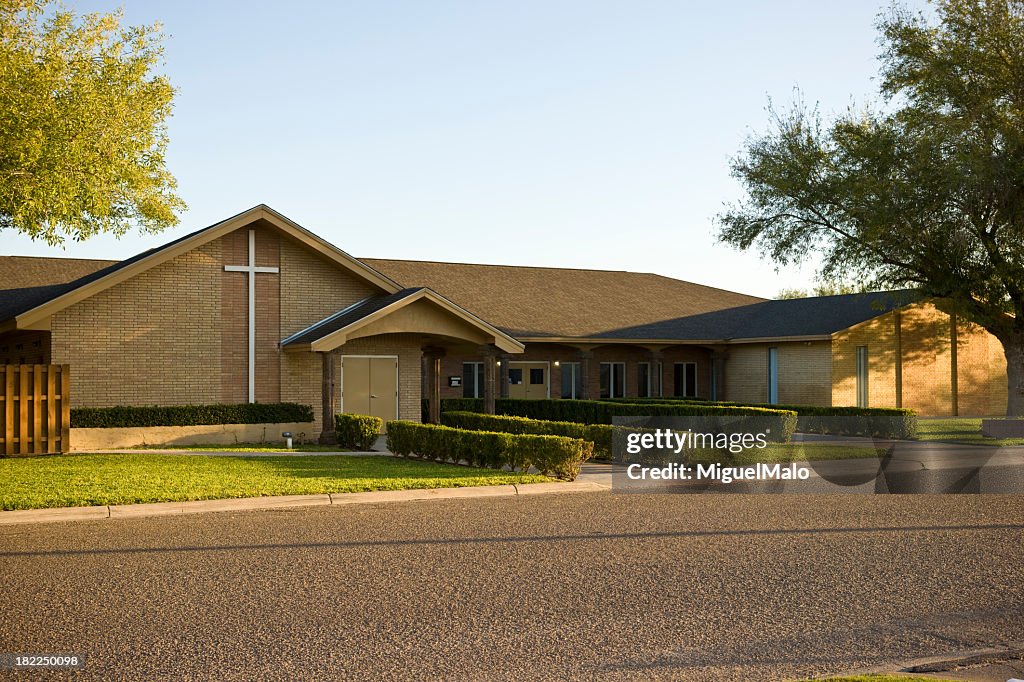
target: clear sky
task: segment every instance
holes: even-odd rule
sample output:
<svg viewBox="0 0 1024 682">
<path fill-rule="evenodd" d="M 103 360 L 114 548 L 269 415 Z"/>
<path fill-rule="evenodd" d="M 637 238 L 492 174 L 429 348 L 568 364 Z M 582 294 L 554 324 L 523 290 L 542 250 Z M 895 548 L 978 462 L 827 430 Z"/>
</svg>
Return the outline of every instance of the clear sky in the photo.
<svg viewBox="0 0 1024 682">
<path fill-rule="evenodd" d="M 783 0 L 735 2 L 549 0 L 504 2 L 449 1 L 223 2 L 123 0 L 127 23 L 162 22 L 167 35 L 165 71 L 179 90 L 170 129 L 169 165 L 189 206 L 178 228 L 154 237 L 133 233 L 119 241 L 105 236 L 59 250 L 4 232 L 0 253 L 121 259 L 264 202 L 355 256 L 647 271 L 771 297 L 782 287 L 808 286 L 814 270 L 775 272 L 772 264 L 716 243 L 713 216 L 741 194 L 727 167 L 746 135 L 766 128 L 768 98 L 785 105 L 797 87 L 827 115 L 875 92 L 876 14 L 888 5 L 872 0 L 833 2 Z M 120 3 L 104 0 L 66 1 L 77 12 L 113 10 Z"/>
</svg>

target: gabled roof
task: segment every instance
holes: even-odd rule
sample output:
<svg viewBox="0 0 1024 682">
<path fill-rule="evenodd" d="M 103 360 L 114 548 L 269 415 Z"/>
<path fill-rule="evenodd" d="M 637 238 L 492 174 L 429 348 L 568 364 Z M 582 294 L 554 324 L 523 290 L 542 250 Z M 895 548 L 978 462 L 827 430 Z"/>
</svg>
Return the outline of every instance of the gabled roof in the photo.
<svg viewBox="0 0 1024 682">
<path fill-rule="evenodd" d="M 19 256 L 0 256 L 0 289 L 17 289 L 68 283 L 75 280 L 117 263 L 119 261 L 70 258 L 58 258 Z"/>
<path fill-rule="evenodd" d="M 783 300 L 769 300 L 647 273 L 376 259 L 357 260 L 262 204 L 250 210 L 124 261 L 0 256 L 0 318 L 0 324 L 15 317 L 26 325 L 59 309 L 62 301 L 84 297 L 237 228 L 262 218 L 380 286 L 384 293 L 328 318 L 301 333 L 344 328 L 428 288 L 431 295 L 501 334 L 527 341 L 566 339 L 625 342 L 629 340 L 719 342 L 788 338 L 822 338 L 920 299 L 912 290 Z"/>
<path fill-rule="evenodd" d="M 388 295 L 371 298 L 357 303 L 338 312 L 283 340 L 282 347 L 309 347 L 313 350 L 331 350 L 345 342 L 347 335 L 375 320 L 396 312 L 420 300 L 427 300 L 470 326 L 487 334 L 500 349 L 516 353 L 523 352 L 524 346 L 519 341 L 429 289 L 421 287 L 404 289 Z M 421 330 L 409 329 L 414 332 Z"/>
<path fill-rule="evenodd" d="M 912 290 L 893 291 L 765 301 L 738 307 L 644 325 L 611 330 L 598 336 L 607 339 L 672 339 L 740 341 L 793 337 L 806 338 L 826 338 L 835 333 L 919 300 L 920 296 Z"/>
<path fill-rule="evenodd" d="M 125 260 L 112 263 L 64 284 L 0 290 L 0 323 L 15 316 L 18 327 L 25 327 L 85 298 L 235 230 L 260 220 L 265 221 L 333 261 L 343 266 L 389 293 L 400 290 L 400 286 L 392 280 L 267 206 L 262 204 L 227 219 Z M 80 261 L 81 267 L 87 270 L 89 261 Z"/>
<path fill-rule="evenodd" d="M 454 302 L 520 339 L 548 337 L 593 337 L 611 331 L 761 302 L 765 299 L 674 279 L 654 274 L 633 272 L 392 260 L 367 258 L 362 260 L 405 286 L 431 288 Z"/>
</svg>

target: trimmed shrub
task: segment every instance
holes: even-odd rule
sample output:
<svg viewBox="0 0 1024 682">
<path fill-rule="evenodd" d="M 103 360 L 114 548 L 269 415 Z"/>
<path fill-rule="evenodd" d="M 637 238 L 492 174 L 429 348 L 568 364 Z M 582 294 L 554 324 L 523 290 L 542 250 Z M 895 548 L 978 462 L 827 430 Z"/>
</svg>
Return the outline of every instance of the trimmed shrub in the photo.
<svg viewBox="0 0 1024 682">
<path fill-rule="evenodd" d="M 692 398 L 622 398 L 611 401 L 629 404 L 660 404 L 715 405 L 729 407 L 773 408 L 795 412 L 798 416 L 797 430 L 806 433 L 908 439 L 917 438 L 918 414 L 913 410 L 905 408 L 864 408 L 849 406 L 826 406 L 723 402 Z"/>
<path fill-rule="evenodd" d="M 514 416 L 547 421 L 571 422 L 594 425 L 602 424 L 611 425 L 615 416 L 717 417 L 764 417 L 764 424 L 752 423 L 749 427 L 767 431 L 776 436 L 771 439 L 788 442 L 797 425 L 797 415 L 793 411 L 775 408 L 694 403 L 645 401 L 641 403 L 605 400 L 600 401 L 557 399 L 536 400 L 514 399 L 496 400 L 496 412 L 501 415 Z M 442 415 L 458 406 L 476 406 L 476 399 L 449 399 L 442 401 Z M 478 401 L 479 409 L 464 410 L 474 412 L 482 410 L 483 401 Z"/>
<path fill-rule="evenodd" d="M 294 403 L 245 403 L 239 404 L 184 405 L 176 406 L 121 406 L 105 408 L 76 408 L 71 410 L 71 428 L 107 428 L 161 426 L 182 426 L 228 424 L 246 424 L 312 422 L 314 417 L 311 406 Z"/>
<path fill-rule="evenodd" d="M 518 434 L 551 435 L 582 439 L 594 443 L 594 457 L 598 459 L 611 459 L 613 436 L 615 427 L 603 424 L 584 424 L 573 422 L 538 420 L 523 417 L 503 415 L 492 415 L 462 411 L 450 411 L 442 413 L 442 423 L 447 426 L 478 431 L 491 431 Z"/>
<path fill-rule="evenodd" d="M 548 435 L 516 434 L 469 430 L 397 420 L 387 422 L 387 441 L 390 452 L 404 456 L 414 456 L 441 461 L 466 462 L 472 466 L 500 469 L 506 466 L 526 472 L 533 466 L 544 474 L 573 481 L 579 473 L 581 465 L 593 455 L 593 444 L 584 440 Z"/>
<path fill-rule="evenodd" d="M 335 430 L 339 447 L 363 451 L 369 451 L 381 434 L 383 423 L 381 418 L 371 416 L 341 413 L 335 415 Z"/>
</svg>

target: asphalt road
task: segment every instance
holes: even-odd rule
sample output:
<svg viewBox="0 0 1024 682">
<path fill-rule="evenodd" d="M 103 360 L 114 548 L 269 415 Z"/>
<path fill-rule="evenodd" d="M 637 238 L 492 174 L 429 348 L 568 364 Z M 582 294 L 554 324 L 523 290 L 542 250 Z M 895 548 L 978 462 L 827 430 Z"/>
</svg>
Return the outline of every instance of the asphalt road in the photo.
<svg viewBox="0 0 1024 682">
<path fill-rule="evenodd" d="M 494 499 L 477 499 L 0 527 L 0 652 L 80 652 L 88 657 L 79 679 L 311 680 L 316 679 L 613 679 L 770 680 L 858 667 L 1024 639 L 1024 498 L 1011 496 L 620 495 L 589 493 Z M 0 672 L 19 679 L 60 679 L 64 674 Z"/>
</svg>

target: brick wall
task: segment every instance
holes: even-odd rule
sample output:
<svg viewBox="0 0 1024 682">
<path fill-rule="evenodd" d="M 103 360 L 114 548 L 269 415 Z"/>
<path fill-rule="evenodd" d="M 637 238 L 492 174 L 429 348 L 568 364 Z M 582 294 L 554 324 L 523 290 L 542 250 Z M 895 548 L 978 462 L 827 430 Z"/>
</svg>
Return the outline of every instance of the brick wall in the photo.
<svg viewBox="0 0 1024 682">
<path fill-rule="evenodd" d="M 786 404 L 830 405 L 831 357 L 831 347 L 828 341 L 812 342 L 784 342 L 776 343 L 738 344 L 727 347 L 728 358 L 725 365 L 726 385 L 725 400 L 737 402 L 766 403 L 768 398 L 768 348 L 777 347 L 778 379 L 778 403 Z"/>
<path fill-rule="evenodd" d="M 239 403 L 248 401 L 248 274 L 243 272 L 230 272 L 222 269 L 221 344 L 221 379 L 222 401 L 230 403 Z M 255 278 L 256 320 L 256 401 L 261 402 L 277 402 L 281 401 L 280 315 L 281 274 L 275 273 L 258 273 Z M 277 230 L 264 226 L 255 228 L 256 266 L 280 267 L 280 238 Z M 248 265 L 248 228 L 243 228 L 224 236 L 221 241 L 223 265 Z"/>
<path fill-rule="evenodd" d="M 832 399 L 835 406 L 857 406 L 856 355 L 858 346 L 868 346 L 868 405 L 876 407 L 893 407 L 897 405 L 897 379 L 895 313 L 888 313 L 855 326 L 833 336 L 832 349 Z M 921 325 L 918 332 L 939 342 L 940 346 L 948 346 L 948 332 L 939 325 Z M 902 343 L 912 345 L 914 341 L 912 333 L 904 333 Z M 935 395 L 934 399 L 948 402 L 948 382 L 945 396 Z M 934 388 L 929 381 L 924 394 L 931 392 Z M 921 359 L 931 363 L 935 359 L 926 355 Z M 901 313 L 906 317 L 913 318 L 913 313 Z M 903 363 L 910 361 L 910 357 L 906 356 Z M 906 382 L 903 389 L 906 395 L 907 389 Z"/>
<path fill-rule="evenodd" d="M 380 290 L 271 227 L 257 222 L 173 259 L 72 306 L 53 317 L 47 361 L 72 364 L 74 375 L 74 403 L 79 406 L 244 402 L 248 399 L 248 274 L 224 271 L 224 265 L 248 264 L 248 229 L 256 229 L 256 265 L 280 267 L 280 273 L 256 274 L 256 400 L 263 402 L 292 401 L 312 405 L 319 415 L 321 375 L 320 357 L 313 353 L 283 353 L 279 347 L 280 339 Z M 404 364 L 412 364 L 415 401 L 419 400 L 419 348 L 414 363 L 403 340 Z"/>
<path fill-rule="evenodd" d="M 356 302 L 381 291 L 376 287 L 290 238 L 282 237 L 280 241 L 281 285 L 281 338 L 285 338 L 330 315 Z"/>
<path fill-rule="evenodd" d="M 73 375 L 73 401 L 77 407 L 95 406 L 197 403 L 221 402 L 220 290 L 221 286 L 221 244 L 217 240 L 175 258 L 55 314 L 51 324 L 52 363 L 71 363 Z"/>
<path fill-rule="evenodd" d="M 899 366 L 897 356 L 902 366 L 902 406 L 914 409 L 923 415 L 946 416 L 953 414 L 951 327 L 949 316 L 930 303 L 910 306 L 901 311 L 898 335 L 895 314 L 889 313 L 856 326 L 835 336 L 833 342 L 833 400 L 836 405 L 856 405 L 856 346 L 867 346 L 869 362 L 869 405 L 881 407 L 897 405 L 896 376 Z M 1006 403 L 1005 359 L 999 341 L 975 325 L 959 320 L 957 326 L 957 412 L 963 416 L 998 415 L 1005 413 Z"/>
</svg>

